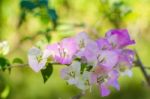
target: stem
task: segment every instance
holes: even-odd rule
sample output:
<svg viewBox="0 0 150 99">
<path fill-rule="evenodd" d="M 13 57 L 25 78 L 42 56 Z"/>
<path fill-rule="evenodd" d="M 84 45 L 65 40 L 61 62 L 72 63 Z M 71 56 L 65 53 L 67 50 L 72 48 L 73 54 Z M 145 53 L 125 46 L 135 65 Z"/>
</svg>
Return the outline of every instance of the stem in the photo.
<svg viewBox="0 0 150 99">
<path fill-rule="evenodd" d="M 143 68 L 150 70 L 150 67 L 146 67 L 146 66 Z"/>
<path fill-rule="evenodd" d="M 7 66 L 9 67 L 5 67 L 2 69 L 9 69 L 19 67 L 28 67 L 29 64 L 25 63 L 27 64 L 18 64 Z M 48 62 L 55 65 L 61 65 L 58 63 L 52 62 Z M 0 68 L 0 70 L 1 70 L 1 69 Z"/>
<path fill-rule="evenodd" d="M 135 53 L 137 58 L 137 63 L 138 65 L 136 66 L 139 66 L 145 78 L 145 80 L 146 80 L 148 85 L 150 86 L 150 77 L 147 73 L 145 69 L 148 68 L 146 69 L 150 69 L 150 67 L 145 67 L 142 62 L 141 59 L 140 59 L 138 54 L 136 50 L 135 49 Z"/>
<path fill-rule="evenodd" d="M 12 65 L 9 67 L 8 68 L 21 67 L 28 66 L 28 64 L 15 64 L 17 65 Z"/>
<path fill-rule="evenodd" d="M 9 69 L 19 67 L 24 67 L 29 65 L 27 64 L 14 64 L 16 65 L 11 65 L 7 67 L 2 68 L 4 69 Z M 1 70 L 1 69 L 0 68 L 0 70 Z"/>
</svg>

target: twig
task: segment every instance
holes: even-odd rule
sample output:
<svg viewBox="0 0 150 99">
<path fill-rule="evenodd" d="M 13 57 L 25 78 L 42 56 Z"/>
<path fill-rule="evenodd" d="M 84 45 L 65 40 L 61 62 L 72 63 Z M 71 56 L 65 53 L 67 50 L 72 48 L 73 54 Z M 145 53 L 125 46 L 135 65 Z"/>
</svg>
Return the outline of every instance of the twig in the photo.
<svg viewBox="0 0 150 99">
<path fill-rule="evenodd" d="M 150 70 L 150 67 L 145 66 L 144 68 Z"/>
<path fill-rule="evenodd" d="M 8 67 L 8 68 L 21 67 L 28 66 L 28 64 L 14 64 L 16 65 L 12 65 Z"/>
<path fill-rule="evenodd" d="M 136 66 L 139 66 L 148 84 L 150 87 L 150 77 L 147 73 L 145 69 L 145 66 L 143 64 L 136 50 L 135 49 L 135 53 L 137 58 L 137 63 L 138 65 Z M 146 67 L 148 69 L 150 69 L 150 67 Z"/>
<path fill-rule="evenodd" d="M 16 65 L 11 65 L 0 69 L 0 70 L 3 69 L 9 69 L 19 67 L 24 67 L 29 65 L 27 64 L 14 64 Z"/>
<path fill-rule="evenodd" d="M 26 67 L 30 64 L 25 63 L 27 64 L 16 64 L 5 67 L 2 69 L 9 69 L 19 67 Z M 59 63 L 51 62 L 49 62 L 49 63 L 57 65 L 61 65 Z M 0 70 L 1 70 L 1 69 L 0 68 Z"/>
</svg>

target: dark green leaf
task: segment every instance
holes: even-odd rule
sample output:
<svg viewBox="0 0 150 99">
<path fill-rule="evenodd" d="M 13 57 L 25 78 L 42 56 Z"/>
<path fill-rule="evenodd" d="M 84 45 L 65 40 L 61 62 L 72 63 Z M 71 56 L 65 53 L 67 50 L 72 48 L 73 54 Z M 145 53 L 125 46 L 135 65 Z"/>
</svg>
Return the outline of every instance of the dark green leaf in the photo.
<svg viewBox="0 0 150 99">
<path fill-rule="evenodd" d="M 88 64 L 82 63 L 81 66 L 81 75 L 83 73 L 87 65 Z"/>
<path fill-rule="evenodd" d="M 22 64 L 23 63 L 22 59 L 18 58 L 14 58 L 16 59 L 13 59 L 13 63 L 18 63 Z"/>
<path fill-rule="evenodd" d="M 10 66 L 10 65 L 9 61 L 5 58 L 4 57 L 0 57 L 0 69 L 4 70 L 3 71 L 8 67 Z"/>
<path fill-rule="evenodd" d="M 37 7 L 38 6 L 34 3 L 30 1 L 26 0 L 21 0 L 20 5 L 22 9 L 26 9 L 30 11 Z"/>
<path fill-rule="evenodd" d="M 56 21 L 58 17 L 56 13 L 55 9 L 48 9 L 48 13 L 50 18 L 52 19 L 50 20 Z"/>
<path fill-rule="evenodd" d="M 46 67 L 46 69 L 41 70 L 42 78 L 43 76 L 44 83 L 46 83 L 46 82 L 49 78 L 51 75 L 53 71 L 53 67 L 52 64 L 48 63 Z"/>
<path fill-rule="evenodd" d="M 38 0 L 38 6 L 43 6 L 48 7 L 48 0 Z"/>
<path fill-rule="evenodd" d="M 58 16 L 55 10 L 56 9 L 48 9 L 48 15 L 52 21 L 53 23 L 54 29 L 56 27 L 57 23 Z"/>
<path fill-rule="evenodd" d="M 89 71 L 94 67 L 92 66 L 87 66 L 86 70 Z"/>
<path fill-rule="evenodd" d="M 19 28 L 26 19 L 26 14 L 24 10 L 22 11 L 21 12 L 19 20 L 18 26 Z"/>
<path fill-rule="evenodd" d="M 50 42 L 51 38 L 51 36 L 47 34 L 45 35 L 47 42 Z"/>
</svg>

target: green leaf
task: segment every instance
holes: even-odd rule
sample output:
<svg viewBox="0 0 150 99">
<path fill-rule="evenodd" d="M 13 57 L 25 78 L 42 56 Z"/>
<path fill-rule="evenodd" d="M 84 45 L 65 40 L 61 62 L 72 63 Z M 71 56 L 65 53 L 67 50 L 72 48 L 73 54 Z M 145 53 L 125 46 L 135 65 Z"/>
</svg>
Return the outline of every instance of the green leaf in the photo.
<svg viewBox="0 0 150 99">
<path fill-rule="evenodd" d="M 38 6 L 43 6 L 48 7 L 48 0 L 38 0 Z"/>
<path fill-rule="evenodd" d="M 37 7 L 37 5 L 33 2 L 32 2 L 29 0 L 21 0 L 20 5 L 22 9 L 26 9 L 30 11 Z"/>
<path fill-rule="evenodd" d="M 45 34 L 45 39 L 46 37 L 47 42 L 50 42 L 51 38 L 51 35 L 47 34 Z"/>
<path fill-rule="evenodd" d="M 7 98 L 10 92 L 10 87 L 7 85 L 3 91 L 1 93 L 1 97 L 0 98 L 5 99 Z"/>
<path fill-rule="evenodd" d="M 4 70 L 3 71 L 8 67 L 10 66 L 10 65 L 9 61 L 5 58 L 4 57 L 0 57 L 0 69 Z"/>
<path fill-rule="evenodd" d="M 49 78 L 51 75 L 53 71 L 53 67 L 51 63 L 48 63 L 46 67 L 46 69 L 41 70 L 42 78 L 43 76 L 44 83 L 46 83 L 46 82 Z"/>
<path fill-rule="evenodd" d="M 92 66 L 87 66 L 86 70 L 89 71 L 94 67 Z"/>
<path fill-rule="evenodd" d="M 19 19 L 18 27 L 20 27 L 26 19 L 26 14 L 24 10 L 22 10 L 20 14 Z"/>
<path fill-rule="evenodd" d="M 48 16 L 49 16 L 53 23 L 53 27 L 55 28 L 57 24 L 57 22 L 58 16 L 55 9 L 48 9 Z"/>
<path fill-rule="evenodd" d="M 87 64 L 86 63 L 82 63 L 81 66 L 81 74 L 82 74 L 87 66 Z"/>
<path fill-rule="evenodd" d="M 13 63 L 18 63 L 22 64 L 23 63 L 22 59 L 18 58 L 14 58 L 13 61 Z"/>
</svg>

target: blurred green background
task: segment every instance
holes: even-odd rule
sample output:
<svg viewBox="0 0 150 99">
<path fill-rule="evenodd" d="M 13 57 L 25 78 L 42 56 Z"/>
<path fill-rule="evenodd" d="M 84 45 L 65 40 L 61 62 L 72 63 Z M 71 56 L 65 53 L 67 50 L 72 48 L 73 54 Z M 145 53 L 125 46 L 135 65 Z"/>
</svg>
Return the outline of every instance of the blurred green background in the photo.
<svg viewBox="0 0 150 99">
<path fill-rule="evenodd" d="M 131 48 L 136 48 L 139 54 L 141 59 L 146 66 L 150 66 L 150 58 L 149 60 L 150 52 L 150 0 L 0 0 L 0 41 L 7 40 L 10 45 L 10 53 L 5 57 L 9 58 L 10 62 L 16 57 L 21 58 L 27 64 L 27 53 L 28 49 L 35 45 L 41 47 L 41 48 L 47 44 L 55 42 L 61 40 L 62 38 L 71 36 L 77 34 L 78 32 L 85 31 L 93 38 L 97 38 L 103 36 L 109 29 L 118 28 L 127 28 L 129 31 L 132 38 L 136 40 L 136 44 Z M 53 73 L 49 80 L 44 84 L 41 74 L 33 72 L 30 68 L 27 67 L 13 68 L 10 75 L 7 71 L 4 72 L 0 71 L 0 99 L 52 99 L 71 99 L 71 97 L 80 93 L 80 90 L 73 86 L 68 86 L 64 80 L 60 78 L 60 69 L 64 67 L 55 65 Z M 106 97 L 101 97 L 98 88 L 94 87 L 92 92 L 87 91 L 86 95 L 80 99 L 143 99 L 150 99 L 150 86 L 147 86 L 145 79 L 142 74 L 138 67 L 133 67 L 133 78 L 125 77 L 120 77 L 119 81 L 121 88 L 119 92 L 111 88 L 112 92 L 110 96 Z M 150 71 L 146 72 L 150 73 Z"/>
</svg>

